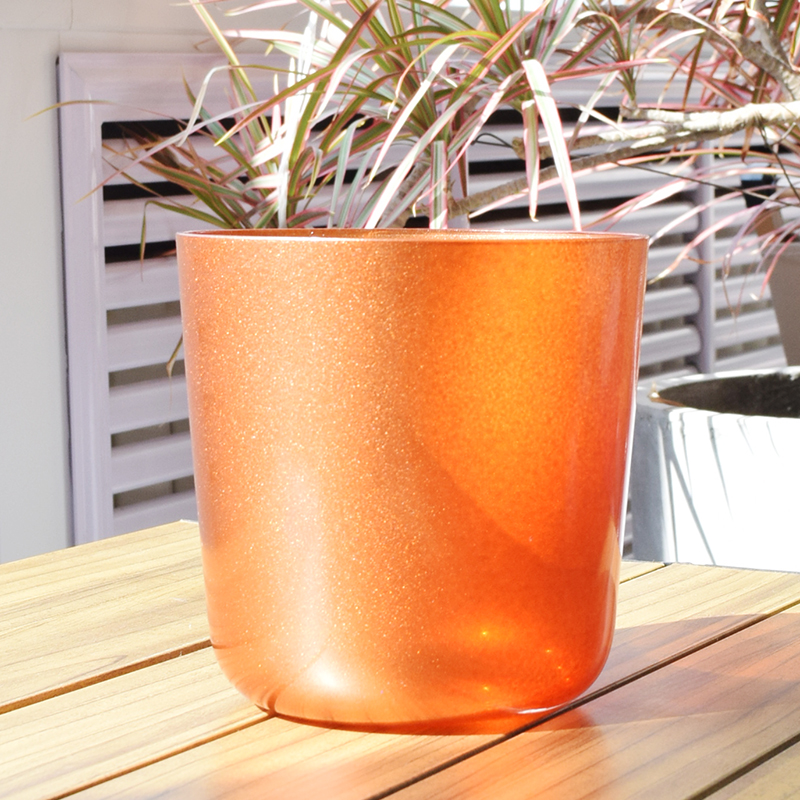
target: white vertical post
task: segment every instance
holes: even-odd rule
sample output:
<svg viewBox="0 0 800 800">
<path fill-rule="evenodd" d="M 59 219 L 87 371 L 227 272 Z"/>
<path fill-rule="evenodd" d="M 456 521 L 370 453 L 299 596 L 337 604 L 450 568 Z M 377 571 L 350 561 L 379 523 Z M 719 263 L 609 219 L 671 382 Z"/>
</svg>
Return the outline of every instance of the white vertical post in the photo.
<svg viewBox="0 0 800 800">
<path fill-rule="evenodd" d="M 68 373 L 72 499 L 72 542 L 78 544 L 102 538 L 112 533 L 113 497 L 111 486 L 111 442 L 109 430 L 106 312 L 104 299 L 105 275 L 102 223 L 102 193 L 94 191 L 102 177 L 101 117 L 96 112 L 97 106 L 87 103 L 63 106 L 59 109 L 65 287 L 66 317 L 68 348 Z M 64 101 L 96 99 L 80 71 L 80 59 L 63 53 L 58 62 L 59 100 Z"/>
<path fill-rule="evenodd" d="M 715 328 L 716 313 L 714 292 L 716 267 L 715 262 L 715 236 L 710 236 L 698 245 L 697 254 L 699 261 L 699 269 L 693 279 L 700 297 L 700 309 L 693 319 L 700 335 L 701 349 L 696 358 L 697 368 L 704 373 L 714 372 L 716 357 Z M 714 223 L 714 210 L 711 204 L 714 198 L 714 187 L 706 183 L 699 183 L 695 191 L 695 201 L 701 209 L 698 215 L 699 230 L 707 230 Z M 698 168 L 701 173 L 705 173 L 712 164 L 713 156 L 710 152 L 699 157 Z"/>
</svg>

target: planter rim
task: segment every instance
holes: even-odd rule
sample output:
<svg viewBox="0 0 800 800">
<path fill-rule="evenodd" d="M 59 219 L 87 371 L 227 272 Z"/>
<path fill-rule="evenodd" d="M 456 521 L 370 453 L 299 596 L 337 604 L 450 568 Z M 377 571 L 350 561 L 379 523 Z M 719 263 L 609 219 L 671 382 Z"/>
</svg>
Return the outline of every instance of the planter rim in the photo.
<svg viewBox="0 0 800 800">
<path fill-rule="evenodd" d="M 703 409 L 688 405 L 675 405 L 655 399 L 653 396 L 667 389 L 692 383 L 700 383 L 740 377 L 780 374 L 796 377 L 800 376 L 800 366 L 789 366 L 791 367 L 734 370 L 709 373 L 704 373 L 644 381 L 638 386 L 636 401 L 638 408 L 653 413 L 657 412 L 667 414 L 676 412 L 702 414 L 709 416 L 721 416 L 747 418 L 761 418 L 770 420 L 774 424 L 796 424 L 800 421 L 796 418 L 754 414 L 741 414 Z"/>
<path fill-rule="evenodd" d="M 244 239 L 275 238 L 336 241 L 365 240 L 418 241 L 422 240 L 447 241 L 465 241 L 488 242 L 497 240 L 526 242 L 531 241 L 648 241 L 648 236 L 632 233 L 542 230 L 528 231 L 502 230 L 450 229 L 443 230 L 414 228 L 406 229 L 336 229 L 332 228 L 320 229 L 293 228 L 289 229 L 266 229 L 260 230 L 246 229 L 192 230 L 177 233 L 177 238 L 231 238 Z"/>
</svg>

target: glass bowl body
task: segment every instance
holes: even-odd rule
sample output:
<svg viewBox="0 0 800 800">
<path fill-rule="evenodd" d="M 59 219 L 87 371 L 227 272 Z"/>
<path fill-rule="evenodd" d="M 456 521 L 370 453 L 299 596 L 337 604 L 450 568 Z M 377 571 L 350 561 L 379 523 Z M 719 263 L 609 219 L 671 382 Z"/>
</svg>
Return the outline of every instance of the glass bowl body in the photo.
<svg viewBox="0 0 800 800">
<path fill-rule="evenodd" d="M 224 672 L 253 702 L 277 715 L 321 724 L 370 729 L 444 731 L 519 724 L 524 715 L 570 701 L 592 684 L 606 660 L 613 632 L 628 448 L 646 266 L 644 237 L 596 234 L 317 230 L 189 233 L 177 237 L 196 484 L 212 642 Z"/>
</svg>

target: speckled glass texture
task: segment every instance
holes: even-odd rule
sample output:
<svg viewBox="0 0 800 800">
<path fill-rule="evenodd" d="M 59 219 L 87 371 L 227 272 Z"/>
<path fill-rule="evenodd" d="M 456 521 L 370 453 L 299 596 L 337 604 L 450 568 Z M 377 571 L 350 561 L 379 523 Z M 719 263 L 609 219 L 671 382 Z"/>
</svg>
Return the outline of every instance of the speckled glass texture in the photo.
<svg viewBox="0 0 800 800">
<path fill-rule="evenodd" d="M 187 233 L 178 237 L 185 352 L 208 610 L 213 645 L 225 674 L 252 702 L 281 716 L 319 724 L 377 730 L 441 732 L 508 729 L 523 723 L 532 711 L 572 701 L 596 679 L 608 655 L 614 623 L 622 509 L 645 280 L 646 239 L 632 235 L 349 230 Z"/>
</svg>

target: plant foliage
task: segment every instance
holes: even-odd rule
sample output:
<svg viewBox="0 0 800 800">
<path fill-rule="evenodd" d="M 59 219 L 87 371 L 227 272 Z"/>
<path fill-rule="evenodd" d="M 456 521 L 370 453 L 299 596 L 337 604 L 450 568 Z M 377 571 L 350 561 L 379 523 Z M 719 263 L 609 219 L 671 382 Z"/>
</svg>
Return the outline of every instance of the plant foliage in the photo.
<svg viewBox="0 0 800 800">
<path fill-rule="evenodd" d="M 793 239 L 798 220 L 791 213 L 799 198 L 793 187 L 800 172 L 800 69 L 800 6 L 787 0 L 639 0 L 630 4 L 597 0 L 469 0 L 459 7 L 449 0 L 297 0 L 304 13 L 300 30 L 234 27 L 244 19 L 266 19 L 286 0 L 268 0 L 233 9 L 220 0 L 190 1 L 228 62 L 210 73 L 202 87 L 187 87 L 194 109 L 184 133 L 160 140 L 139 140 L 126 155 L 163 178 L 185 187 L 197 199 L 192 205 L 161 197 L 153 200 L 204 222 L 228 228 L 315 226 L 366 227 L 401 225 L 414 213 L 427 213 L 435 228 L 525 194 L 532 219 L 536 218 L 538 190 L 549 183 L 560 183 L 576 229 L 581 223 L 574 175 L 624 164 L 663 171 L 675 180 L 613 212 L 609 221 L 685 190 L 690 181 L 712 183 L 718 190 L 717 205 L 739 190 L 739 177 L 757 175 L 786 187 L 765 204 L 788 209 L 778 224 L 761 235 L 773 255 Z M 466 158 L 496 109 L 516 108 L 522 120 L 514 151 L 525 163 L 525 177 L 480 193 L 470 194 Z M 742 248 L 766 213 L 763 207 L 724 213 L 715 226 L 740 224 Z M 228 80 L 232 107 L 216 118 L 203 105 L 209 83 Z M 244 38 L 261 40 L 268 58 L 249 63 L 232 44 Z M 656 74 L 664 88 L 661 98 L 640 101 L 642 79 Z M 577 124 L 562 125 L 559 108 L 576 96 Z M 599 112 L 611 106 L 620 110 L 612 119 Z M 258 94 L 267 74 L 270 90 Z"/>
</svg>

